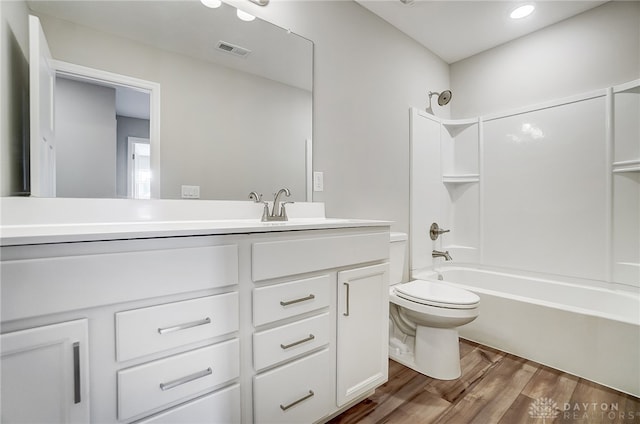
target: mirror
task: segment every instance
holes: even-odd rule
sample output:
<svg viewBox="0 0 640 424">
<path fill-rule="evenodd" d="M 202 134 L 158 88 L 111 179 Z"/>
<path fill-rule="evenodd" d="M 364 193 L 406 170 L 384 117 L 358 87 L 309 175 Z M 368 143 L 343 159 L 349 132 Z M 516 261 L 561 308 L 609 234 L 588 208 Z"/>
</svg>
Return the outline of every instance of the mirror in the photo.
<svg viewBox="0 0 640 424">
<path fill-rule="evenodd" d="M 56 69 L 55 108 L 56 192 L 63 197 L 131 197 L 134 192 L 149 193 L 144 187 L 136 192 L 136 183 L 130 179 L 134 168 L 155 182 L 150 197 L 177 199 L 187 197 L 223 200 L 246 200 L 250 191 L 263 192 L 266 201 L 279 188 L 288 187 L 295 201 L 307 201 L 307 193 L 312 126 L 312 42 L 258 18 L 249 22 L 238 19 L 235 7 L 223 3 L 218 9 L 207 8 L 198 1 L 162 1 L 26 1 L 31 13 L 39 17 Z M 105 149 L 90 146 L 99 137 L 83 132 L 82 126 L 94 126 L 86 115 L 89 107 L 78 107 L 80 96 L 68 92 L 93 82 L 94 91 L 106 92 L 111 106 L 108 119 L 114 125 L 108 129 L 119 139 Z M 93 75 L 83 82 L 77 69 L 121 77 L 126 81 L 144 81 L 142 88 L 132 83 L 133 91 L 151 101 L 144 112 L 121 112 L 117 83 L 112 85 Z M 150 167 L 148 153 L 142 168 L 127 163 L 127 146 L 145 143 L 143 139 L 150 139 Z M 94 178 L 106 182 L 107 188 L 80 188 Z M 68 112 L 57 104 L 66 98 L 76 108 Z M 150 95 L 145 83 L 159 86 L 159 95 Z M 159 119 L 154 120 L 152 103 L 159 98 Z M 156 172 L 153 165 L 154 158 L 159 164 Z"/>
</svg>

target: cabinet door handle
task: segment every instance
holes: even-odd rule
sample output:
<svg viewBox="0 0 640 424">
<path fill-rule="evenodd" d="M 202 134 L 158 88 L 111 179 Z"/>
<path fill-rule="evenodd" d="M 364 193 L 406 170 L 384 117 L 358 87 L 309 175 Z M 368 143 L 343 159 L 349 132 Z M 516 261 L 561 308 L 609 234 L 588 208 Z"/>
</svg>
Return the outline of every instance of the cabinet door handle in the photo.
<svg viewBox="0 0 640 424">
<path fill-rule="evenodd" d="M 280 408 L 284 411 L 285 411 L 298 404 L 314 396 L 314 392 L 311 390 L 309 390 L 309 393 L 303 397 L 299 399 L 288 405 L 284 406 L 280 403 Z"/>
<path fill-rule="evenodd" d="M 315 339 L 315 335 L 311 334 L 309 336 L 303 339 L 292 343 L 287 345 L 281 344 L 280 345 L 283 350 L 296 346 L 301 344 Z"/>
<path fill-rule="evenodd" d="M 346 312 L 343 313 L 344 316 L 349 316 L 349 312 L 350 296 L 350 288 L 349 283 L 345 283 L 347 282 L 343 283 L 346 287 Z"/>
<path fill-rule="evenodd" d="M 81 387 L 80 364 L 80 346 L 79 342 L 74 342 L 72 346 L 73 350 L 73 370 L 74 378 L 73 376 L 74 386 L 74 403 L 77 404 L 81 402 Z"/>
<path fill-rule="evenodd" d="M 165 334 L 169 333 L 183 330 L 211 323 L 211 318 L 207 317 L 201 320 L 190 322 L 178 325 L 172 327 L 162 328 L 158 328 L 158 334 Z"/>
<path fill-rule="evenodd" d="M 201 378 L 205 377 L 212 374 L 212 368 L 206 368 L 208 369 L 198 372 L 194 373 L 184 377 L 171 381 L 167 383 L 160 383 L 159 386 L 161 390 L 165 391 L 176 387 L 195 380 Z"/>
<path fill-rule="evenodd" d="M 303 302 L 309 300 L 315 299 L 315 297 L 313 294 L 309 294 L 311 295 L 305 297 L 293 300 L 287 301 L 280 301 L 280 305 L 283 306 L 288 306 L 296 303 Z"/>
</svg>

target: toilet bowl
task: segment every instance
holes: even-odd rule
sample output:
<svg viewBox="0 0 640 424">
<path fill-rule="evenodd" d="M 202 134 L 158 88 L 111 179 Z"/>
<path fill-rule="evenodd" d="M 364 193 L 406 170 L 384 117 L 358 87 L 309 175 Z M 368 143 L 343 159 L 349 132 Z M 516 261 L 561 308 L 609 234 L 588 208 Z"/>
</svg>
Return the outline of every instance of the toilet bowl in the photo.
<svg viewBox="0 0 640 424">
<path fill-rule="evenodd" d="M 454 287 L 446 283 L 426 280 L 414 280 L 407 283 L 401 283 L 406 245 L 406 236 L 401 233 L 392 233 L 391 242 L 390 315 L 393 322 L 393 327 L 390 339 L 390 357 L 423 374 L 437 379 L 450 380 L 457 378 L 461 375 L 457 327 L 467 324 L 477 318 L 480 299 L 477 295 L 469 291 Z M 413 343 L 404 343 L 398 336 L 405 340 L 413 339 Z"/>
</svg>

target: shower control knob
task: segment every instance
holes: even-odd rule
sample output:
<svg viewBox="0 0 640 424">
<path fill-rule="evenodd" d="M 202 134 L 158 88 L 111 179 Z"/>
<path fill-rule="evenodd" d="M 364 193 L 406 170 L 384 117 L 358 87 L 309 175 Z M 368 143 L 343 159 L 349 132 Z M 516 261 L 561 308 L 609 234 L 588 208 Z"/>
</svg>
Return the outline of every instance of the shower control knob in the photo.
<svg viewBox="0 0 640 424">
<path fill-rule="evenodd" d="M 438 224 L 434 222 L 434 223 L 431 224 L 429 232 L 430 238 L 435 241 L 439 236 L 441 234 L 446 233 L 451 231 L 449 229 L 445 230 L 440 228 Z"/>
</svg>

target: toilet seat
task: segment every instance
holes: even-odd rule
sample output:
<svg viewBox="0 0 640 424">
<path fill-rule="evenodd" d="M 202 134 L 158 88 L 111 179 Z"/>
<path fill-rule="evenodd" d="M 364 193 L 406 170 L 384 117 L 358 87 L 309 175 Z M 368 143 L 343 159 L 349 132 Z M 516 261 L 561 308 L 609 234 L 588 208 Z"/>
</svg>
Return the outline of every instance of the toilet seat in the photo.
<svg viewBox="0 0 640 424">
<path fill-rule="evenodd" d="M 394 286 L 394 291 L 396 295 L 407 300 L 425 305 L 451 309 L 472 309 L 478 306 L 480 299 L 477 295 L 469 291 L 459 288 L 453 287 L 447 284 L 430 281 L 420 280 L 415 280 L 410 282 Z"/>
</svg>

